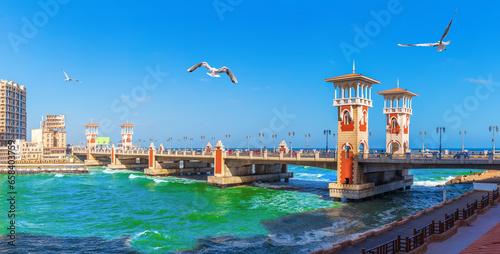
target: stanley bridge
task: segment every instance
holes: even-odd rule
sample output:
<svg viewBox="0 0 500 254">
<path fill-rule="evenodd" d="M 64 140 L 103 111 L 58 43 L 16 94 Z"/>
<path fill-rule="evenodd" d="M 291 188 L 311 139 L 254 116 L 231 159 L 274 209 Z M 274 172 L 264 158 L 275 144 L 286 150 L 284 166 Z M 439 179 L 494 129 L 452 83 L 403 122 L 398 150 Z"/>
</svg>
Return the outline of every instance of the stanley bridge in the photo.
<svg viewBox="0 0 500 254">
<path fill-rule="evenodd" d="M 99 148 L 96 144 L 99 124 L 86 124 L 87 147 L 73 147 L 73 155 L 84 158 L 87 165 L 104 165 L 112 169 L 143 168 L 146 175 L 172 175 L 214 172 L 207 179 L 208 183 L 223 187 L 259 181 L 286 181 L 294 175 L 288 171 L 288 165 L 297 165 L 318 167 L 337 171 L 337 182 L 329 184 L 330 196 L 337 200 L 344 199 L 359 200 L 410 187 L 413 183 L 413 176 L 408 173 L 409 169 L 439 168 L 456 169 L 493 169 L 500 170 L 500 160 L 495 158 L 493 153 L 466 159 L 463 155 L 456 159 L 451 156 L 439 156 L 433 153 L 432 158 L 409 154 L 409 127 L 413 98 L 418 95 L 400 87 L 398 81 L 397 88 L 379 92 L 384 98 L 384 113 L 386 117 L 386 150 L 391 156 L 369 154 L 368 110 L 372 107 L 371 90 L 373 85 L 381 82 L 357 73 L 349 74 L 324 80 L 333 84 L 335 91 L 333 106 L 338 108 L 338 141 L 335 153 L 322 153 L 315 151 L 306 153 L 299 151 L 292 153 L 283 140 L 277 150 L 270 152 L 266 150 L 260 153 L 233 151 L 229 153 L 219 139 L 213 150 L 209 142 L 202 151 L 164 149 L 162 143 L 157 149 L 152 142 L 148 149 L 132 145 L 133 124 L 128 123 L 121 125 L 122 140 L 119 147 L 111 147 Z"/>
</svg>

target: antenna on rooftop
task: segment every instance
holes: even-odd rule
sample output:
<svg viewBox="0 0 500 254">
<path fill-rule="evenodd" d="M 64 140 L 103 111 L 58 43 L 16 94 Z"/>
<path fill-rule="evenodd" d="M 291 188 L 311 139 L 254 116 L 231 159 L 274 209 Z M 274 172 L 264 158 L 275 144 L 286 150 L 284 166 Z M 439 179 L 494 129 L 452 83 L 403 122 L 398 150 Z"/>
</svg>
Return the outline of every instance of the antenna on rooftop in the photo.
<svg viewBox="0 0 500 254">
<path fill-rule="evenodd" d="M 353 60 L 353 75 L 355 72 L 355 60 Z"/>
<path fill-rule="evenodd" d="M 397 79 L 397 88 L 399 88 L 399 76 Z"/>
</svg>

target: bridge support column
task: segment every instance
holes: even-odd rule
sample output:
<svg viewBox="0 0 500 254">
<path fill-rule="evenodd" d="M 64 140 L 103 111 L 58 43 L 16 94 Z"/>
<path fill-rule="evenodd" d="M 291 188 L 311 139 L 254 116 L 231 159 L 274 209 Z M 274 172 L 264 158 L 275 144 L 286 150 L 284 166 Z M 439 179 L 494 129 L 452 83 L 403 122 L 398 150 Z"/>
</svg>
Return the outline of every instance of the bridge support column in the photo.
<svg viewBox="0 0 500 254">
<path fill-rule="evenodd" d="M 165 170 L 161 168 L 159 164 L 156 160 L 156 150 L 153 143 L 151 143 L 148 152 L 148 167 L 144 169 L 144 173 L 148 175 L 164 175 L 168 174 Z"/>
<path fill-rule="evenodd" d="M 86 160 L 84 162 L 86 165 L 91 166 L 98 166 L 99 164 L 99 162 L 94 156 L 91 152 L 91 148 L 90 150 L 87 146 L 87 153 Z"/>
<path fill-rule="evenodd" d="M 222 143 L 219 141 L 216 146 L 214 161 L 214 175 L 208 177 L 208 183 L 209 183 L 223 187 L 233 185 L 237 185 L 245 183 L 250 183 L 260 181 L 278 181 L 282 179 L 288 180 L 288 179 L 293 177 L 293 173 L 287 173 L 287 165 L 279 164 L 252 164 L 252 157 L 249 155 L 250 160 L 242 160 L 235 158 L 231 159 L 231 157 L 225 157 L 224 150 Z"/>
</svg>

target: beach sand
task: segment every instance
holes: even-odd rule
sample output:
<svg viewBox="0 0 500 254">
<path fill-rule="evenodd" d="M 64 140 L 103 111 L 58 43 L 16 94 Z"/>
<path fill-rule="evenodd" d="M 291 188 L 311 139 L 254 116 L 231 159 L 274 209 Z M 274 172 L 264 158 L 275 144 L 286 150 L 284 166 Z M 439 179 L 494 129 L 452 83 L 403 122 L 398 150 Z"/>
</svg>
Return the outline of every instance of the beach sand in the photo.
<svg viewBox="0 0 500 254">
<path fill-rule="evenodd" d="M 500 171 L 496 170 L 486 170 L 488 171 L 478 172 L 473 173 L 475 174 L 469 175 L 461 175 L 457 176 L 453 179 L 445 183 L 448 184 L 470 184 L 474 182 L 483 183 L 493 183 L 500 184 Z"/>
</svg>

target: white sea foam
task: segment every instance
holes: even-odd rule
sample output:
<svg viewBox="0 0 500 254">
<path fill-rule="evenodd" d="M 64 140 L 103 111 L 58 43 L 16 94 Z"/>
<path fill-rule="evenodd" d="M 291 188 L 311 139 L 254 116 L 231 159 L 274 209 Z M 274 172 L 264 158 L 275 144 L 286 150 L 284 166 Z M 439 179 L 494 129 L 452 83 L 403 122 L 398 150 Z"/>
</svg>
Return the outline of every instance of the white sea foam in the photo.
<svg viewBox="0 0 500 254">
<path fill-rule="evenodd" d="M 130 179 L 139 178 L 145 178 L 142 176 L 134 174 L 130 174 L 129 177 Z"/>
<path fill-rule="evenodd" d="M 114 170 L 107 168 L 102 171 L 104 173 L 110 174 L 121 173 L 137 173 L 137 171 L 127 170 Z"/>
<path fill-rule="evenodd" d="M 312 178 L 319 178 L 323 176 L 324 176 L 324 174 L 320 174 L 306 173 L 295 173 L 294 175 L 295 177 L 299 177 L 300 179 L 300 177 L 309 179 Z"/>
<path fill-rule="evenodd" d="M 434 186 L 443 185 L 447 182 L 455 178 L 453 177 L 455 176 L 449 176 L 444 180 L 439 180 L 433 181 L 429 180 L 423 181 L 416 181 L 415 180 L 414 185 L 425 186 Z"/>
<path fill-rule="evenodd" d="M 65 175 L 61 174 L 56 174 L 55 177 L 63 177 Z"/>
</svg>

